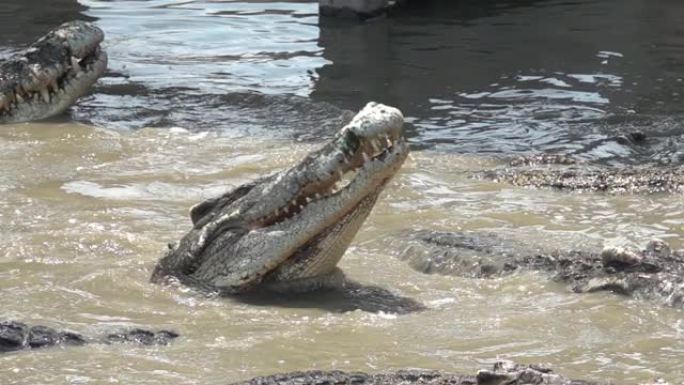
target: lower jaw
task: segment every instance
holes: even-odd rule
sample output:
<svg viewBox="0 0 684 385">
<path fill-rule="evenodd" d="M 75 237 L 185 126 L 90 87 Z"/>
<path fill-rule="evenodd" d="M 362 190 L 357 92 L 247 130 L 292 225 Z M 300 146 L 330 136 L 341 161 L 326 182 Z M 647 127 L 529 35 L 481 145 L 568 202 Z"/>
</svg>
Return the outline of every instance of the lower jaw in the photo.
<svg viewBox="0 0 684 385">
<path fill-rule="evenodd" d="M 347 209 L 335 222 L 328 226 L 304 243 L 277 268 L 265 276 L 262 286 L 277 291 L 300 292 L 312 289 L 329 288 L 331 281 L 336 283 L 332 286 L 339 287 L 343 283 L 330 278 L 331 274 L 341 274 L 337 265 L 344 255 L 352 241 L 372 210 L 383 187 L 384 182 L 373 192 L 365 196 L 355 205 Z"/>
</svg>

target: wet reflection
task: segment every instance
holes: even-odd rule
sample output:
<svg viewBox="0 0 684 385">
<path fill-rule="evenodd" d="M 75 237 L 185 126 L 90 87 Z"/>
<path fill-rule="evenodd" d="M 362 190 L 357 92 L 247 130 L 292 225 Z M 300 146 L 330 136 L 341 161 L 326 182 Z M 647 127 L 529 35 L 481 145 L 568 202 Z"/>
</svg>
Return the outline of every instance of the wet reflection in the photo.
<svg viewBox="0 0 684 385">
<path fill-rule="evenodd" d="M 353 115 L 352 111 L 345 111 L 325 102 L 313 102 L 308 98 L 287 94 L 267 94 L 256 92 L 197 93 L 196 90 L 179 88 L 148 89 L 142 84 L 121 85 L 113 86 L 101 86 L 96 88 L 96 93 L 72 109 L 71 118 L 99 126 L 117 129 L 124 128 L 136 129 L 146 127 L 159 127 L 166 128 L 179 127 L 190 131 L 217 132 L 233 137 L 256 137 L 285 138 L 299 140 L 317 140 L 330 136 L 350 120 Z"/>
<path fill-rule="evenodd" d="M 89 0 L 40 3 L 34 0 L 0 6 L 0 55 L 11 53 L 63 21 L 76 18 L 94 19 L 106 33 L 111 68 L 94 89 L 92 96 L 81 100 L 62 121 L 70 119 L 115 129 L 136 129 L 147 126 L 184 128 L 193 131 L 218 131 L 233 136 L 264 136 L 314 140 L 329 136 L 347 115 L 372 99 L 399 106 L 406 114 L 415 148 L 430 148 L 449 152 L 505 155 L 535 152 L 560 152 L 607 164 L 684 164 L 684 108 L 680 98 L 684 90 L 684 25 L 684 3 L 671 1 L 652 6 L 640 0 L 520 1 L 443 0 L 417 1 L 385 18 L 363 23 L 318 18 L 316 1 L 115 1 Z M 645 138 L 637 143 L 628 139 L 636 135 Z"/>
<path fill-rule="evenodd" d="M 682 64 L 675 58 L 684 52 L 684 28 L 677 20 L 684 18 L 684 4 L 671 2 L 666 6 L 652 6 L 637 0 L 565 1 L 428 1 L 397 12 L 392 17 L 363 24 L 353 24 L 327 19 L 321 20 L 320 41 L 324 56 L 330 63 L 320 68 L 312 97 L 354 110 L 370 98 L 397 105 L 410 117 L 415 128 L 414 141 L 424 146 L 465 153 L 559 152 L 576 154 L 585 159 L 610 163 L 640 163 L 647 161 L 681 164 L 682 126 Z M 623 139 L 636 131 L 649 139 L 637 145 Z"/>
<path fill-rule="evenodd" d="M 287 93 L 307 95 L 311 86 L 311 75 L 307 72 L 324 63 L 315 40 L 318 36 L 316 3 L 216 1 L 201 0 L 183 1 L 156 0 L 143 2 L 124 1 L 83 0 L 82 3 L 91 6 L 87 14 L 99 19 L 98 24 L 107 34 L 107 48 L 112 59 L 109 66 L 112 72 L 124 74 L 125 78 L 106 78 L 104 84 L 139 83 L 157 89 L 173 87 L 176 94 L 183 93 L 182 87 L 205 93 L 219 93 L 248 90 L 269 93 Z"/>
<path fill-rule="evenodd" d="M 99 19 L 98 24 L 107 34 L 106 46 L 110 57 L 110 73 L 102 78 L 92 97 L 73 109 L 72 118 L 108 128 L 180 127 L 193 131 L 218 131 L 230 136 L 281 137 L 308 140 L 329 136 L 348 120 L 350 113 L 327 103 L 312 103 L 307 96 L 312 86 L 313 69 L 324 64 L 318 45 L 317 2 L 292 2 L 178 1 L 158 0 L 148 2 L 83 0 L 90 8 L 87 14 Z"/>
</svg>

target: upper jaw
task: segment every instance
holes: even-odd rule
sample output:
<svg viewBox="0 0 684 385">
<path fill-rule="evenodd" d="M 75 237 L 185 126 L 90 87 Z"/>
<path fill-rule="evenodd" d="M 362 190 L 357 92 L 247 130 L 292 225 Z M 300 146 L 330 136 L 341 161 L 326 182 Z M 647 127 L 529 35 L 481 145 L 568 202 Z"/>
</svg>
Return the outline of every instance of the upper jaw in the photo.
<svg viewBox="0 0 684 385">
<path fill-rule="evenodd" d="M 59 41 L 70 50 L 71 56 L 81 59 L 93 53 L 104 39 L 104 34 L 102 30 L 92 24 L 80 21 L 74 21 L 63 24 L 40 40 L 47 40 L 54 39 Z"/>
<path fill-rule="evenodd" d="M 349 181 L 351 173 L 361 170 L 373 160 L 391 151 L 399 149 L 399 156 L 408 151 L 403 135 L 403 116 L 398 109 L 375 103 L 368 103 L 327 145 L 307 156 L 296 165 L 275 175 L 266 183 L 256 187 L 242 199 L 234 214 L 250 228 L 259 228 L 271 225 L 293 216 L 305 207 L 338 191 L 340 182 Z M 380 162 L 389 162 L 401 158 L 400 165 L 404 157 L 398 158 L 394 155 Z M 270 196 L 266 201 L 262 196 Z"/>
<path fill-rule="evenodd" d="M 0 122 L 13 122 L 40 119 L 62 112 L 89 88 L 106 69 L 107 57 L 100 45 L 104 38 L 103 31 L 91 24 L 79 20 L 63 24 L 43 37 L 22 53 L 12 57 L 0 65 Z"/>
<path fill-rule="evenodd" d="M 347 130 L 352 132 L 360 137 L 370 141 L 381 139 L 395 140 L 400 138 L 403 134 L 403 115 L 398 109 L 374 102 L 370 102 L 355 116 L 349 124 L 342 129 L 343 132 Z"/>
</svg>

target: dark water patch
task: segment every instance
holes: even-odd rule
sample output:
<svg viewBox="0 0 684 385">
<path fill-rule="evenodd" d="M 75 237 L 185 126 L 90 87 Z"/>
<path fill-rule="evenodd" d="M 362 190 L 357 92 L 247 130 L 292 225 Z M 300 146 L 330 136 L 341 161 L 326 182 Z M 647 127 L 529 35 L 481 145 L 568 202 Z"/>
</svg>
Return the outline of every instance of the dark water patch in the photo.
<svg viewBox="0 0 684 385">
<path fill-rule="evenodd" d="M 71 115 L 73 119 L 95 125 L 118 129 L 132 129 L 146 127 L 179 127 L 192 131 L 213 131 L 236 137 L 249 136 L 259 137 L 292 138 L 299 140 L 317 140 L 331 136 L 354 117 L 352 112 L 343 110 L 325 102 L 314 102 L 307 98 L 289 94 L 280 94 L 272 95 L 249 91 L 220 94 L 203 93 L 183 88 L 149 89 L 139 84 L 127 84 L 99 90 L 72 109 Z"/>
<path fill-rule="evenodd" d="M 400 107 L 407 117 L 409 134 L 416 148 L 432 148 L 440 151 L 504 156 L 523 153 L 561 153 L 604 164 L 682 164 L 684 69 L 681 58 L 684 53 L 684 3 L 670 0 L 647 4 L 640 0 L 523 1 L 435 0 L 413 2 L 386 17 L 362 23 L 318 18 L 317 1 L 126 1 L 57 1 L 41 7 L 33 1 L 7 5 L 0 14 L 0 55 L 7 55 L 67 19 L 92 18 L 106 33 L 110 72 L 101 81 L 92 98 L 81 102 L 72 115 L 77 119 L 106 127 L 181 126 L 192 130 L 225 129 L 231 134 L 316 138 L 327 130 L 314 128 L 332 115 L 312 102 L 308 108 L 300 97 L 354 111 L 371 99 Z M 229 95 L 243 96 L 262 93 L 269 106 L 248 109 Z M 628 139 L 635 134 L 646 137 L 637 143 Z"/>
<path fill-rule="evenodd" d="M 90 21 L 94 19 L 81 13 L 87 9 L 75 0 L 56 0 L 52 1 L 28 0 L 19 1 L 3 0 L 0 4 L 0 47 L 9 46 L 26 46 L 33 42 L 36 38 L 46 33 L 61 23 L 75 19 Z"/>
<path fill-rule="evenodd" d="M 300 293 L 278 293 L 270 292 L 251 294 L 235 297 L 236 300 L 252 305 L 285 307 L 322 309 L 327 311 L 343 313 L 358 310 L 373 313 L 381 313 L 406 314 L 426 310 L 425 306 L 413 299 L 396 294 L 389 290 L 381 287 L 370 285 L 365 285 L 353 282 L 347 282 L 344 287 L 328 290 Z"/>
<path fill-rule="evenodd" d="M 417 2 L 385 19 L 361 25 L 354 25 L 322 20 L 320 40 L 324 57 L 331 62 L 319 68 L 313 98 L 332 102 L 350 109 L 357 108 L 362 100 L 375 99 L 399 106 L 411 119 L 419 143 L 447 152 L 500 154 L 545 152 L 574 154 L 589 160 L 604 163 L 624 163 L 649 161 L 671 163 L 680 161 L 676 148 L 681 142 L 682 105 L 681 101 L 683 68 L 679 58 L 684 52 L 684 28 L 679 22 L 684 16 L 684 4 L 671 1 L 647 4 L 637 0 L 563 1 L 433 1 Z M 669 126 L 670 135 L 656 134 L 638 147 L 622 141 L 624 131 L 640 129 L 611 123 L 617 120 L 636 117 L 649 116 L 658 125 Z"/>
</svg>

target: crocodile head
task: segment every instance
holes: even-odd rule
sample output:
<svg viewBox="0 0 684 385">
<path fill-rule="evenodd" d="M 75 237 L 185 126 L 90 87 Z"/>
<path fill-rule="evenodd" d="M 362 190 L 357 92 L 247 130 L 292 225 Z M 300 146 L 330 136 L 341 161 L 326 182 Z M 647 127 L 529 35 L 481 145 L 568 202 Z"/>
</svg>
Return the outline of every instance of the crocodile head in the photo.
<svg viewBox="0 0 684 385">
<path fill-rule="evenodd" d="M 103 32 L 91 24 L 79 20 L 63 24 L 40 39 L 24 51 L 13 56 L 0 64 L 0 123 L 12 123 L 43 119 L 63 112 L 88 90 L 93 83 L 102 75 L 107 65 L 107 54 L 99 47 L 104 38 Z"/>
<path fill-rule="evenodd" d="M 301 161 L 289 169 L 241 186 L 223 196 L 200 203 L 190 210 L 194 228 L 159 261 L 152 275 L 152 282 L 164 281 L 164 277 L 174 277 L 181 283 L 223 293 L 240 293 L 256 288 L 296 291 L 309 290 L 325 285 L 333 277 L 340 277 L 336 266 L 353 238 L 370 212 L 382 189 L 399 169 L 408 154 L 408 146 L 403 136 L 403 117 L 398 109 L 370 102 L 328 144 L 304 157 Z"/>
</svg>

